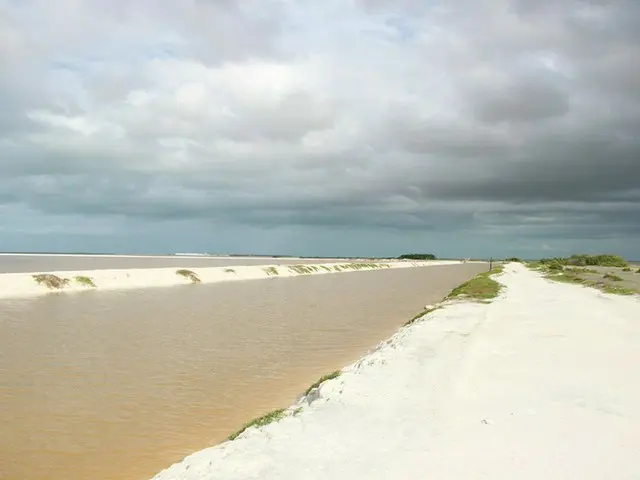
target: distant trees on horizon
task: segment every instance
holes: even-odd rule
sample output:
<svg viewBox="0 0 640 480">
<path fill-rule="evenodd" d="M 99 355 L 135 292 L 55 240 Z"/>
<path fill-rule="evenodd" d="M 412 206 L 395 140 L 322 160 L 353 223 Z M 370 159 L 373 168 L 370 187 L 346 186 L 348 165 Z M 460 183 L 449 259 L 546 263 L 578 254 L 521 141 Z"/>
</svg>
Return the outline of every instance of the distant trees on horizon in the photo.
<svg viewBox="0 0 640 480">
<path fill-rule="evenodd" d="M 430 253 L 426 254 L 421 254 L 413 253 L 411 254 L 404 254 L 399 256 L 398 259 L 420 260 L 436 260 L 437 257 L 433 254 Z"/>
</svg>

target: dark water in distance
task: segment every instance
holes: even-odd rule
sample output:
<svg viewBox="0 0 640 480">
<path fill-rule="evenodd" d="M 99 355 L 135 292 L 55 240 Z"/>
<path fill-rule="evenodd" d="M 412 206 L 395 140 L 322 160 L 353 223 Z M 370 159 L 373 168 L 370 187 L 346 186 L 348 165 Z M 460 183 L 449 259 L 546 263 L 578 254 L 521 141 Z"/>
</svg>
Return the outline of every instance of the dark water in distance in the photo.
<svg viewBox="0 0 640 480">
<path fill-rule="evenodd" d="M 32 299 L 0 301 L 0 479 L 5 480 L 145 479 L 194 451 L 220 441 L 251 418 L 275 408 L 286 407 L 318 377 L 353 362 L 391 334 L 429 303 L 434 303 L 466 279 L 488 267 L 482 263 L 385 270 L 139 290 L 53 294 Z"/>
<path fill-rule="evenodd" d="M 214 267 L 238 265 L 255 265 L 280 264 L 285 265 L 294 264 L 348 262 L 348 260 L 278 258 L 264 257 L 233 257 L 229 258 L 217 257 L 198 257 L 176 256 L 159 257 L 151 256 L 65 255 L 0 255 L 0 273 L 13 273 L 59 271 L 110 269 L 125 269 L 175 267 L 195 268 L 200 267 Z"/>
</svg>

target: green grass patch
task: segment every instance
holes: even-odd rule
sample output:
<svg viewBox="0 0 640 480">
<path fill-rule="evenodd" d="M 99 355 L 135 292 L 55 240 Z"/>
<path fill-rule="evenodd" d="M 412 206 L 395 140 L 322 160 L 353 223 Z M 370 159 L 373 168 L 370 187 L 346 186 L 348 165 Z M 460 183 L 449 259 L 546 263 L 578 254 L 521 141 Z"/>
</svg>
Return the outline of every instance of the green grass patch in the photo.
<svg viewBox="0 0 640 480">
<path fill-rule="evenodd" d="M 461 297 L 478 300 L 485 300 L 494 298 L 499 294 L 502 287 L 498 282 L 491 278 L 492 275 L 498 274 L 503 272 L 504 267 L 500 265 L 487 272 L 482 273 L 453 289 L 446 298 L 449 299 Z"/>
<path fill-rule="evenodd" d="M 570 273 L 560 273 L 558 274 L 549 274 L 545 277 L 553 281 L 564 283 L 579 284 L 584 284 L 585 280 L 574 274 Z"/>
<path fill-rule="evenodd" d="M 71 281 L 67 278 L 60 277 L 56 275 L 52 274 L 36 274 L 31 277 L 40 285 L 45 286 L 50 289 L 60 289 L 64 288 Z"/>
<path fill-rule="evenodd" d="M 279 275 L 279 273 L 276 267 L 272 266 L 271 267 L 267 267 L 263 268 L 263 271 L 269 276 L 275 276 Z"/>
<path fill-rule="evenodd" d="M 425 309 L 406 322 L 405 322 L 403 326 L 409 326 L 422 317 L 432 312 L 441 308 L 442 307 L 432 307 L 434 308 L 429 308 Z"/>
<path fill-rule="evenodd" d="M 236 432 L 232 434 L 228 437 L 228 440 L 234 440 L 242 433 L 246 430 L 252 427 L 256 427 L 258 428 L 279 420 L 283 418 L 285 414 L 285 409 L 279 409 L 268 413 L 260 417 L 254 419 L 248 422 L 244 425 Z"/>
<path fill-rule="evenodd" d="M 595 288 L 605 293 L 623 295 L 632 295 L 638 293 L 638 292 L 632 289 L 615 285 L 608 284 L 601 281 L 596 282 L 596 281 L 585 279 L 575 274 L 564 272 L 560 274 L 554 274 L 550 273 L 544 276 L 550 280 L 563 283 L 575 284 Z M 620 281 L 621 279 L 615 275 L 605 274 L 602 278 L 614 281 Z M 620 279 L 620 280 L 616 280 L 610 277 L 614 277 Z"/>
<path fill-rule="evenodd" d="M 312 391 L 320 386 L 320 385 L 326 381 L 336 378 L 341 374 L 341 370 L 337 370 L 335 371 L 330 373 L 323 376 L 307 388 L 307 389 L 304 394 L 305 396 L 308 395 Z"/>
<path fill-rule="evenodd" d="M 640 273 L 640 268 L 638 268 L 638 271 L 637 269 L 636 273 Z"/>
<path fill-rule="evenodd" d="M 187 278 L 194 284 L 201 283 L 201 281 L 197 275 L 197 274 L 190 270 L 184 269 L 180 269 L 176 271 L 177 276 L 178 275 Z"/>
<path fill-rule="evenodd" d="M 629 267 L 626 267 L 621 270 L 624 272 L 630 272 L 633 270 Z"/>
<path fill-rule="evenodd" d="M 603 292 L 612 294 L 623 295 L 633 295 L 639 293 L 635 290 L 615 285 L 603 285 L 599 287 Z"/>
<path fill-rule="evenodd" d="M 77 276 L 74 278 L 76 282 L 77 283 L 84 286 L 89 287 L 95 288 L 96 286 L 92 278 L 87 276 Z"/>
<path fill-rule="evenodd" d="M 569 267 L 565 267 L 563 271 L 568 272 L 574 274 L 582 274 L 587 273 L 596 274 L 599 272 L 596 270 L 587 268 Z"/>
<path fill-rule="evenodd" d="M 609 273 L 605 273 L 603 276 L 604 279 L 608 279 L 609 280 L 618 282 L 623 280 L 622 278 L 614 274 Z"/>
</svg>

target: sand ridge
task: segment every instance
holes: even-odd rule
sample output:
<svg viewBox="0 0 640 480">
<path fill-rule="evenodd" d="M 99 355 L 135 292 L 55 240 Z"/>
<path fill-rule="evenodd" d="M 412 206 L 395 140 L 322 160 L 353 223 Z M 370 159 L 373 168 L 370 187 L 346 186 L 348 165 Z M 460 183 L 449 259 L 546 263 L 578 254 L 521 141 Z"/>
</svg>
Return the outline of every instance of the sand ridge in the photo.
<svg viewBox="0 0 640 480">
<path fill-rule="evenodd" d="M 153 480 L 258 479 L 457 479 L 466 478 L 571 479 L 640 478 L 640 386 L 636 380 L 640 363 L 640 298 L 613 296 L 582 286 L 552 283 L 519 264 L 508 264 L 499 279 L 506 287 L 493 303 L 452 302 L 402 330 L 371 353 L 289 409 L 289 414 L 278 422 L 245 431 L 235 440 L 197 452 L 155 476 Z"/>
<path fill-rule="evenodd" d="M 410 268 L 460 264 L 460 261 L 382 261 L 378 262 L 346 262 L 292 265 L 287 264 L 205 267 L 189 267 L 184 269 L 180 267 L 125 269 L 101 269 L 97 270 L 9 273 L 0 274 L 0 298 L 17 298 L 41 295 L 49 293 L 74 292 L 90 290 L 105 290 L 165 287 L 195 283 L 211 283 L 233 281 L 334 273 L 345 273 L 357 271 L 371 271 L 384 268 Z M 52 275 L 65 281 L 63 288 L 52 288 L 37 282 L 33 275 Z M 184 270 L 183 275 L 179 274 L 179 270 Z"/>
</svg>

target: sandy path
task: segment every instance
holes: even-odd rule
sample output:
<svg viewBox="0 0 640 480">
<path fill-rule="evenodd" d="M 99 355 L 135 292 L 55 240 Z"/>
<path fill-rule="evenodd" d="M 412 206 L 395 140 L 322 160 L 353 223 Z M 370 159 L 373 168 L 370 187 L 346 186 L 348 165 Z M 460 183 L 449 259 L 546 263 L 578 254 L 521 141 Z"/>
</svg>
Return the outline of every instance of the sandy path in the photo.
<svg viewBox="0 0 640 480">
<path fill-rule="evenodd" d="M 508 289 L 492 304 L 453 304 L 395 335 L 391 341 L 320 388 L 319 397 L 299 413 L 262 428 L 249 430 L 238 439 L 197 453 L 158 475 L 156 479 L 407 479 L 640 479 L 640 302 L 637 297 L 616 297 L 578 286 L 552 283 L 519 265 L 510 264 L 501 279 Z"/>
</svg>

